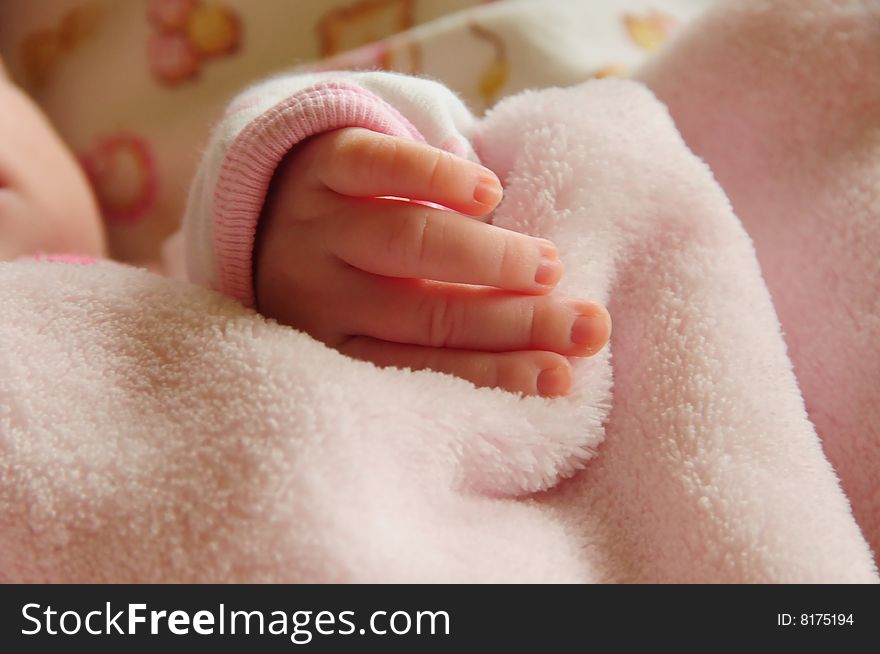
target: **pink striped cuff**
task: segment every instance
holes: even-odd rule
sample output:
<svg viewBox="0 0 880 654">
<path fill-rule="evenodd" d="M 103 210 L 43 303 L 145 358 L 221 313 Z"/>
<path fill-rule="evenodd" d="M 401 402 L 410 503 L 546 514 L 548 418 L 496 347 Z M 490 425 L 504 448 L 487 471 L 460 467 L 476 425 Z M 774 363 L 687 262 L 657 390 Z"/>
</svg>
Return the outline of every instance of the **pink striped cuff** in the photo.
<svg viewBox="0 0 880 654">
<path fill-rule="evenodd" d="M 255 302 L 253 283 L 253 250 L 258 221 L 273 174 L 285 154 L 297 144 L 313 134 L 348 127 L 361 127 L 390 135 L 424 141 L 417 129 L 398 111 L 375 94 L 352 84 L 337 81 L 321 83 L 298 92 L 265 112 L 241 130 L 233 142 L 221 166 L 213 200 L 214 242 L 217 289 L 253 309 Z"/>
</svg>

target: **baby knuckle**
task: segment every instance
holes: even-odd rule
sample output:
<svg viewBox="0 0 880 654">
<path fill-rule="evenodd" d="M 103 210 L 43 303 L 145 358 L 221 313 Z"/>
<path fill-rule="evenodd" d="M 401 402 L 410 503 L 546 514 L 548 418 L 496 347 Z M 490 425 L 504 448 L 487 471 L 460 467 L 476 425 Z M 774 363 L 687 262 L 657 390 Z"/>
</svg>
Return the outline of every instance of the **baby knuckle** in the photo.
<svg viewBox="0 0 880 654">
<path fill-rule="evenodd" d="M 396 262 L 398 266 L 407 269 L 417 264 L 425 255 L 428 226 L 428 218 L 415 216 L 397 220 L 390 221 L 386 237 L 386 254 L 389 260 Z"/>
<path fill-rule="evenodd" d="M 508 372 L 505 369 L 507 365 L 505 359 L 497 355 L 490 355 L 485 357 L 479 368 L 479 374 L 483 385 L 494 388 L 501 388 L 505 387 L 505 383 L 509 376 Z"/>
<path fill-rule="evenodd" d="M 534 344 L 539 343 L 542 337 L 539 318 L 539 313 L 543 313 L 538 308 L 535 301 L 529 301 L 524 304 L 522 311 L 522 323 L 525 327 L 529 344 Z"/>
<path fill-rule="evenodd" d="M 414 235 L 412 241 L 412 248 L 411 248 L 413 263 L 418 264 L 428 261 L 432 255 L 433 244 L 437 240 L 439 227 L 432 221 L 428 215 L 420 215 L 412 219 Z"/>
<path fill-rule="evenodd" d="M 461 321 L 459 308 L 456 302 L 450 297 L 441 295 L 432 297 L 424 303 L 422 312 L 423 316 L 424 332 L 427 336 L 429 346 L 437 348 L 446 347 L 453 343 L 456 334 L 460 328 Z"/>
<path fill-rule="evenodd" d="M 332 149 L 333 167 L 343 175 L 350 176 L 373 176 L 383 163 L 394 152 L 389 152 L 391 145 L 377 134 L 360 130 L 344 130 L 337 138 Z"/>
<path fill-rule="evenodd" d="M 435 149 L 431 151 L 432 156 L 429 159 L 427 170 L 427 179 L 429 188 L 437 188 L 443 186 L 450 176 L 450 171 L 453 167 L 453 159 L 450 153 L 440 150 Z"/>
<path fill-rule="evenodd" d="M 517 258 L 516 248 L 511 240 L 507 238 L 501 238 L 496 261 L 497 265 L 496 275 L 502 279 L 508 276 L 515 271 Z"/>
<path fill-rule="evenodd" d="M 357 162 L 357 166 L 353 172 L 359 175 L 363 175 L 374 183 L 379 182 L 387 176 L 389 172 L 394 170 L 394 166 L 398 156 L 398 147 L 394 139 L 382 138 L 369 138 L 361 149 L 362 156 Z"/>
<path fill-rule="evenodd" d="M 519 390 L 523 385 L 523 379 L 524 374 L 522 362 L 516 357 L 495 356 L 491 358 L 492 363 L 491 374 L 492 379 L 489 385 L 493 387 L 502 388 L 510 390 Z"/>
</svg>

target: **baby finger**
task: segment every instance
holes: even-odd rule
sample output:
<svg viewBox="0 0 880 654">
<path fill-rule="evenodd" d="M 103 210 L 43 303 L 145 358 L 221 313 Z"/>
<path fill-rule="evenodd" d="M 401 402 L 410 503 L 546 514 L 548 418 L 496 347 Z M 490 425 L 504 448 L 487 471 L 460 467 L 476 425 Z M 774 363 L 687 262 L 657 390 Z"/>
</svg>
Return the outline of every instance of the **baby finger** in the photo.
<svg viewBox="0 0 880 654">
<path fill-rule="evenodd" d="M 558 396 L 567 394 L 570 390 L 572 382 L 570 363 L 563 357 L 550 352 L 532 351 L 493 353 L 427 347 L 388 342 L 366 337 L 356 337 L 349 340 L 338 349 L 343 353 L 357 359 L 370 361 L 382 367 L 396 367 L 417 370 L 428 369 L 453 375 L 467 380 L 479 387 L 494 387 L 525 395 Z"/>
</svg>

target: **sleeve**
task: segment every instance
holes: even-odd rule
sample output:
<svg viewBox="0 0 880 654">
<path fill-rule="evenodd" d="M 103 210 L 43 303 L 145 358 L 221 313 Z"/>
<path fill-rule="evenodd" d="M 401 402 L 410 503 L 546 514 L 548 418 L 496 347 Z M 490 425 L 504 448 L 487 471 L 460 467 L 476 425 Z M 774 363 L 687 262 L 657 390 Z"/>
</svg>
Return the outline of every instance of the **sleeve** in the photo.
<svg viewBox="0 0 880 654">
<path fill-rule="evenodd" d="M 476 119 L 454 93 L 441 84 L 430 80 L 384 72 L 352 72 L 291 75 L 272 78 L 243 92 L 232 103 L 212 135 L 192 185 L 181 232 L 187 279 L 230 296 L 249 307 L 254 307 L 252 256 L 258 220 L 273 173 L 286 153 L 309 136 L 343 127 L 362 127 L 389 135 L 422 141 L 475 161 L 479 161 L 470 143 Z"/>
</svg>

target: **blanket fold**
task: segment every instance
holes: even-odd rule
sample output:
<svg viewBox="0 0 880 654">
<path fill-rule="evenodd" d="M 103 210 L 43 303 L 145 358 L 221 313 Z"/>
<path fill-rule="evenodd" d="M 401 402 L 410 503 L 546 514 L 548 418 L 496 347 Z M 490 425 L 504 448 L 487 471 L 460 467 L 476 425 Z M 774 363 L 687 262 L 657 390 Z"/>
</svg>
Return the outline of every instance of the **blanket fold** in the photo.
<svg viewBox="0 0 880 654">
<path fill-rule="evenodd" d="M 644 66 L 638 76 L 666 103 L 689 146 L 710 164 L 755 244 L 761 267 L 785 332 L 788 348 L 810 417 L 852 503 L 854 512 L 875 552 L 880 554 L 880 305 L 880 53 L 880 4 L 872 0 L 833 2 L 826 0 L 753 0 L 747 3 L 725 3 L 704 14 L 672 47 Z"/>
<path fill-rule="evenodd" d="M 315 581 L 448 582 L 878 582 L 876 565 L 863 531 L 875 542 L 876 467 L 863 472 L 855 460 L 877 461 L 876 400 L 878 264 L 875 94 L 854 86 L 859 102 L 826 103 L 797 122 L 755 123 L 758 137 L 742 139 L 752 121 L 724 101 L 707 70 L 738 72 L 752 60 L 723 58 L 744 43 L 769 38 L 749 11 L 729 2 L 672 45 L 643 78 L 671 108 L 671 112 L 641 83 L 613 79 L 518 95 L 501 102 L 478 126 L 474 146 L 507 187 L 494 223 L 555 240 L 567 268 L 559 291 L 607 302 L 616 324 L 609 350 L 575 364 L 575 391 L 564 399 L 522 398 L 440 374 L 379 368 L 343 357 L 304 334 L 279 326 L 207 290 L 116 264 L 0 263 L 0 582 L 311 582 Z M 734 95 L 749 106 L 760 97 L 776 104 L 813 84 L 789 70 L 764 90 Z M 863 24 L 847 16 L 831 23 L 868 54 L 879 47 L 859 38 Z M 803 53 L 789 42 L 782 13 L 776 67 Z M 807 283 L 831 306 L 833 333 L 812 309 Z M 807 153 L 813 129 L 823 147 L 804 167 L 791 153 Z M 810 0 L 817 20 L 840 5 Z M 765 22 L 779 3 L 752 3 Z M 777 233 L 798 233 L 797 247 L 782 247 Z M 819 129 L 830 122 L 852 126 L 842 132 Z M 859 81 L 857 69 L 844 67 L 843 78 Z M 821 67 L 810 70 L 819 79 L 836 73 Z M 871 13 L 874 5 L 850 3 L 852 9 Z M 676 85 L 676 70 L 691 71 Z"/>
<path fill-rule="evenodd" d="M 876 579 L 871 557 L 805 411 L 774 310 L 750 240 L 706 165 L 689 152 L 666 111 L 646 90 L 628 82 L 607 81 L 517 97 L 501 104 L 487 119 L 481 134 L 481 156 L 495 169 L 507 171 L 508 190 L 495 224 L 541 233 L 563 244 L 566 263 L 577 262 L 560 289 L 607 298 L 613 317 L 614 400 L 600 457 L 578 476 L 536 500 L 566 524 L 580 526 L 576 542 L 590 568 L 603 561 L 602 581 L 863 581 Z M 505 125 L 519 125 L 519 142 L 511 143 Z M 591 270 L 579 278 L 577 266 Z"/>
</svg>

